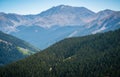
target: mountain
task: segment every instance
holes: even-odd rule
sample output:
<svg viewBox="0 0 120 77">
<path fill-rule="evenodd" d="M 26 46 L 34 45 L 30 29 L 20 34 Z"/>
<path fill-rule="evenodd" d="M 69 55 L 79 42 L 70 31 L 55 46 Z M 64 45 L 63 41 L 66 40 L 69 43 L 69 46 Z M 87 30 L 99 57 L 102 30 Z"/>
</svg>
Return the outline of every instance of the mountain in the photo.
<svg viewBox="0 0 120 77">
<path fill-rule="evenodd" d="M 115 13 L 112 12 L 111 14 L 109 13 L 108 12 L 107 10 L 108 15 L 107 13 L 107 17 L 106 14 L 104 18 L 100 17 L 98 18 L 100 19 L 94 20 L 93 21 L 89 23 L 89 28 L 93 28 L 92 29 L 94 28 L 94 30 L 92 30 L 92 34 L 96 34 L 95 33 L 108 31 L 118 29 L 120 28 L 120 12 L 113 12 Z M 100 11 L 99 15 L 101 13 Z M 103 12 L 102 11 L 102 13 L 103 13 Z"/>
<path fill-rule="evenodd" d="M 20 26 L 21 21 L 24 21 L 21 15 L 13 14 L 0 13 L 0 29 L 1 31 L 9 33 L 9 32 L 16 31 L 16 28 L 19 24 Z"/>
<path fill-rule="evenodd" d="M 103 10 L 99 12 L 96 14 L 95 15 L 95 19 L 100 20 L 104 18 L 113 14 L 114 13 L 116 12 L 108 9 L 105 10 Z"/>
<path fill-rule="evenodd" d="M 48 10 L 36 15 L 22 15 L 7 13 L 9 14 L 1 13 L 0 14 L 0 26 L 1 24 L 0 30 L 3 30 L 4 32 L 8 32 L 8 33 L 12 31 L 17 31 L 16 27 L 21 25 L 30 26 L 35 25 L 40 26 L 46 28 L 48 28 L 55 25 L 61 25 L 59 26 L 70 25 L 81 25 L 85 24 L 86 21 L 85 20 L 95 14 L 95 13 L 91 11 L 86 8 L 82 7 L 74 7 L 65 5 L 61 5 L 59 6 L 53 7 L 49 9 Z"/>
<path fill-rule="evenodd" d="M 24 41 L 10 35 L 4 33 L 0 31 L 0 66 L 3 65 L 10 63 L 14 61 L 15 61 L 25 58 L 25 57 L 30 55 L 38 51 L 39 50 L 28 43 Z"/>
<path fill-rule="evenodd" d="M 66 14 L 71 15 L 79 15 L 77 16 L 81 15 L 81 18 L 86 18 L 95 14 L 95 13 L 91 11 L 84 7 L 74 7 L 66 5 L 58 5 L 60 6 L 56 6 L 49 9 L 48 10 L 41 13 L 39 15 L 43 17 L 49 16 L 57 14 L 65 15 L 63 14 L 68 15 Z"/>
<path fill-rule="evenodd" d="M 3 77 L 119 77 L 120 75 L 120 68 L 119 70 L 120 64 L 120 51 L 120 28 L 119 30 L 107 32 L 105 33 L 100 33 L 98 34 L 81 37 L 77 37 L 66 39 L 63 40 L 51 46 L 43 51 L 28 57 L 28 58 L 22 60 L 8 65 L 0 68 L 0 76 Z"/>
<path fill-rule="evenodd" d="M 84 25 L 87 21 L 88 18 L 92 17 L 95 13 L 91 11 L 84 7 L 74 7 L 65 5 L 61 5 L 59 6 L 53 7 L 39 14 L 38 16 L 39 18 L 39 16 L 42 17 L 43 21 L 41 22 L 42 21 L 35 22 L 38 24 L 44 23 L 41 25 L 44 25 L 45 28 L 45 26 L 49 28 L 50 27 L 56 25 L 64 26 L 67 25 L 72 25 L 70 26 L 79 25 Z"/>
<path fill-rule="evenodd" d="M 58 5 L 60 6 L 55 6 L 47 10 L 35 15 L 24 15 L 12 14 L 0 13 L 0 30 L 6 33 L 10 34 L 26 41 L 43 50 L 44 49 L 57 42 L 65 38 L 75 37 L 82 36 L 104 32 L 110 31 L 111 30 L 115 30 L 119 28 L 120 28 L 120 12 L 118 11 L 108 10 L 110 9 L 103 10 L 97 13 L 95 13 L 92 11 L 84 7 L 76 7 L 65 5 Z"/>
</svg>

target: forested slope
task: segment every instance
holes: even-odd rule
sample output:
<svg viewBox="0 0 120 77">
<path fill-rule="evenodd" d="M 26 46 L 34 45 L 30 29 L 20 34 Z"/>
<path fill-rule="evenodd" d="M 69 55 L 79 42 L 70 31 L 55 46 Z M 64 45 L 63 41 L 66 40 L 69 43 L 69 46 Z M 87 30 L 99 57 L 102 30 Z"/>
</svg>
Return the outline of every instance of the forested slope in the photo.
<svg viewBox="0 0 120 77">
<path fill-rule="evenodd" d="M 120 29 L 118 30 L 100 34 L 91 35 L 83 37 L 78 37 L 66 39 L 59 42 L 46 49 L 43 51 L 31 56 L 27 58 L 22 60 L 0 68 L 0 76 L 3 77 L 120 77 L 120 35 Z"/>
<path fill-rule="evenodd" d="M 6 34 L 2 32 L 0 32 L 0 65 L 2 65 L 10 63 L 18 60 L 26 57 L 27 56 L 32 54 L 38 51 L 38 49 L 26 42 L 17 38 L 10 35 Z"/>
</svg>

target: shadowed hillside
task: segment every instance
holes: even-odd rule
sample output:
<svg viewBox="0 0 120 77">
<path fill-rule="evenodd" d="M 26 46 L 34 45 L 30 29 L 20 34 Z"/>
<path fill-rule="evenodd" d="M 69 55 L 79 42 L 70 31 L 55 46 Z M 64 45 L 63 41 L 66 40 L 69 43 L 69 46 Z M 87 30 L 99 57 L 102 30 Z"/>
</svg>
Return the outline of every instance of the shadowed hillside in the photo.
<svg viewBox="0 0 120 77">
<path fill-rule="evenodd" d="M 17 38 L 10 35 L 6 34 L 2 32 L 0 32 L 0 65 L 2 65 L 7 64 L 20 59 L 25 58 L 25 57 L 34 53 L 38 51 L 38 49 L 26 42 Z"/>
</svg>

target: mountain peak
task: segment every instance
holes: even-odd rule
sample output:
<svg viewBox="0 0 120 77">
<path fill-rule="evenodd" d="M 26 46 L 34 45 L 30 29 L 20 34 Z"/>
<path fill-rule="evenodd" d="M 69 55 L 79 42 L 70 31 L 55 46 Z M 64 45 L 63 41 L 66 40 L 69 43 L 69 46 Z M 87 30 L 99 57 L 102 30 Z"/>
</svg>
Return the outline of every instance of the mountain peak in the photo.
<svg viewBox="0 0 120 77">
<path fill-rule="evenodd" d="M 113 10 L 107 9 L 106 9 L 102 11 L 113 12 Z"/>
<path fill-rule="evenodd" d="M 58 7 L 62 8 L 67 7 L 71 7 L 73 6 L 65 5 L 60 5 L 55 7 Z"/>
<path fill-rule="evenodd" d="M 60 6 L 55 6 L 47 10 L 42 12 L 43 13 L 38 14 L 41 16 L 48 16 L 58 14 L 66 15 L 65 14 L 67 15 L 72 14 L 82 15 L 85 14 L 87 15 L 91 15 L 95 14 L 95 13 L 88 9 L 84 7 L 75 7 L 67 5 L 58 5 Z"/>
<path fill-rule="evenodd" d="M 79 7 L 67 5 L 59 5 L 54 7 L 65 8 L 75 8 L 84 9 L 88 9 L 84 7 Z"/>
<path fill-rule="evenodd" d="M 109 9 L 105 9 L 105 10 L 100 11 L 97 13 L 106 13 L 111 14 L 109 13 L 114 13 L 115 11 Z"/>
<path fill-rule="evenodd" d="M 104 9 L 106 10 L 99 11 L 96 15 L 97 19 L 102 19 L 108 17 L 108 16 L 113 14 L 114 13 L 116 12 L 109 9 Z"/>
<path fill-rule="evenodd" d="M 82 10 L 90 10 L 84 7 L 79 7 L 67 5 L 57 5 L 59 6 L 55 6 L 50 9 L 56 8 L 60 10 L 61 9 L 67 10 L 67 11 L 75 9 L 79 10 L 77 9 Z"/>
</svg>

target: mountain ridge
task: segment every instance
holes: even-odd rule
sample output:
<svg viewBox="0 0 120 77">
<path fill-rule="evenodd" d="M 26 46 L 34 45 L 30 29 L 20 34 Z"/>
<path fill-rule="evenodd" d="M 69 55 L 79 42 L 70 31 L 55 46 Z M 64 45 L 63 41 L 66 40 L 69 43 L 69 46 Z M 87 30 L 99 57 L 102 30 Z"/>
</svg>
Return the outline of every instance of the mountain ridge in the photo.
<svg viewBox="0 0 120 77">
<path fill-rule="evenodd" d="M 114 11 L 107 9 L 108 10 L 103 10 L 97 13 L 95 13 L 88 9 L 83 7 L 76 7 L 64 5 L 60 5 L 51 8 L 45 11 L 35 15 L 20 15 L 8 14 L 4 14 L 7 16 L 1 16 L 0 14 L 0 30 L 9 34 L 13 35 L 26 41 L 31 43 L 37 47 L 41 48 L 39 49 L 44 49 L 48 47 L 56 42 L 61 40 L 65 38 L 72 37 L 80 36 L 84 36 L 97 33 L 104 32 L 117 29 L 120 28 L 120 11 Z M 40 41 L 40 44 L 37 43 Z M 29 40 L 28 38 L 29 36 Z"/>
<path fill-rule="evenodd" d="M 22 15 L 11 13 L 7 13 L 9 14 L 4 13 L 4 14 L 9 16 L 10 14 L 12 17 L 13 19 L 13 17 L 17 19 L 17 20 L 13 21 L 15 20 L 11 20 L 11 21 L 7 23 L 12 23 L 9 25 L 13 27 L 11 28 L 15 28 L 16 25 L 16 27 L 20 25 L 26 25 L 24 24 L 29 25 L 35 24 L 33 25 L 38 25 L 45 28 L 45 26 L 48 27 L 49 27 L 49 24 L 52 25 L 60 25 L 58 24 L 53 24 L 48 23 L 48 24 L 42 21 L 45 21 L 47 19 L 41 18 L 41 16 L 45 16 L 43 14 L 44 13 L 46 17 L 48 14 L 49 16 L 48 12 L 49 14 L 49 10 L 51 10 L 51 12 L 54 12 L 53 8 L 54 9 L 55 8 L 55 12 L 57 8 L 65 7 L 69 9 L 69 10 L 65 12 L 71 13 L 69 12 L 72 8 L 74 12 L 74 9 L 82 10 L 83 9 L 84 14 L 85 12 L 84 13 L 85 10 L 92 13 L 91 15 L 96 14 L 98 13 L 93 13 L 95 12 L 91 11 L 88 9 L 84 7 L 75 7 L 67 5 L 58 5 L 60 6 L 56 6 L 49 9 L 45 11 L 35 15 Z M 53 23 L 53 21 L 48 21 L 49 17 L 48 16 L 47 22 L 49 22 Z M 75 10 L 75 11 L 77 15 L 77 11 L 80 16 L 79 11 Z M 21 22 L 18 23 L 18 19 L 19 21 L 24 20 L 20 23 Z M 67 23 L 64 25 L 71 25 L 72 23 L 71 24 L 67 24 Z M 54 21 L 58 23 L 59 23 L 59 21 L 55 21 L 56 19 Z M 80 25 L 78 24 L 72 24 L 75 25 Z M 82 21 L 86 21 L 84 19 Z M 1 25 L 2 27 L 2 23 L 0 23 Z M 104 9 L 102 12 L 105 11 Z M 32 19 L 33 20 L 30 19 L 31 17 Z M 34 19 L 35 22 L 33 22 Z M 67 19 L 66 22 L 68 22 Z M 3 23 L 4 25 L 6 24 L 4 23 Z M 44 23 L 44 26 L 41 26 L 43 25 Z M 58 11 L 60 10 L 59 8 Z M 99 13 L 102 11 L 98 12 Z M 52 15 L 53 14 L 55 13 L 52 13 Z M 41 13 L 42 15 L 40 16 Z M 115 12 L 114 10 L 113 12 Z M 72 19 L 71 21 L 73 21 Z M 81 23 L 82 26 L 82 22 Z M 48 26 L 46 26 L 47 24 Z M 73 14 L 74 16 L 74 13 Z M 15 16 L 17 17 L 14 17 Z M 20 18 L 17 18 L 18 17 Z M 80 21 L 79 22 L 80 24 Z M 29 23 L 30 22 L 32 23 Z"/>
</svg>

